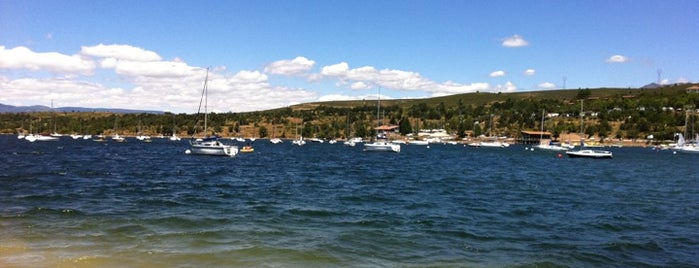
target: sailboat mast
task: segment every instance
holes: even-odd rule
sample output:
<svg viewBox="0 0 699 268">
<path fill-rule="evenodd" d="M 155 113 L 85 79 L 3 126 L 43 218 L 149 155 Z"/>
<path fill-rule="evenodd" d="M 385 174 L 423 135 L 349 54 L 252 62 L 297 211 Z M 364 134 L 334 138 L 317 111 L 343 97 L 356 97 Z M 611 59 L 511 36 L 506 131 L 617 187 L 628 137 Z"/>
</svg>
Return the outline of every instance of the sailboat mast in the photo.
<svg viewBox="0 0 699 268">
<path fill-rule="evenodd" d="M 584 113 L 583 108 L 583 104 L 584 100 L 581 99 L 581 103 L 580 120 L 580 132 L 581 138 L 582 140 L 584 129 L 584 122 L 583 115 Z"/>
<path fill-rule="evenodd" d="M 544 125 L 545 109 L 542 110 L 541 128 L 540 137 L 540 142 L 543 139 Z"/>
<path fill-rule="evenodd" d="M 207 135 L 208 107 L 208 76 L 209 68 L 206 69 L 206 74 L 204 86 L 204 111 L 204 137 L 208 136 Z"/>
<path fill-rule="evenodd" d="M 377 112 L 377 124 L 379 127 L 381 123 L 380 114 L 380 86 L 378 89 L 377 101 L 378 99 Z"/>
</svg>

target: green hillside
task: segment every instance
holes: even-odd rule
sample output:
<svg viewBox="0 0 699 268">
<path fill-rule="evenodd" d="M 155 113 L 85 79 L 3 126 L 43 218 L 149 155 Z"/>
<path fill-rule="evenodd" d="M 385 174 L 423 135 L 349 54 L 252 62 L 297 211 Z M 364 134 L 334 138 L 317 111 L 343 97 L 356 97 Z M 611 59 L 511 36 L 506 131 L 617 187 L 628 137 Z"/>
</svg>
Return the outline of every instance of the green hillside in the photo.
<svg viewBox="0 0 699 268">
<path fill-rule="evenodd" d="M 509 93 L 470 93 L 423 99 L 382 100 L 380 120 L 376 116 L 376 100 L 341 101 L 308 103 L 270 110 L 253 112 L 210 114 L 208 132 L 226 136 L 292 138 L 296 136 L 327 138 L 342 138 L 354 136 L 369 137 L 374 135 L 373 127 L 381 123 L 399 125 L 401 134 L 415 133 L 420 129 L 445 129 L 449 132 L 460 137 L 488 134 L 517 138 L 522 130 L 537 130 L 541 128 L 542 110 L 557 116 L 546 117 L 544 128 L 553 133 L 554 137 L 579 132 L 581 99 L 584 103 L 585 136 L 612 139 L 637 139 L 652 135 L 658 140 L 672 140 L 675 133 L 682 132 L 692 135 L 699 127 L 695 127 L 699 97 L 696 84 L 682 84 L 649 89 L 609 88 L 556 90 Z M 134 135 L 139 131 L 151 135 L 169 135 L 174 132 L 182 136 L 188 136 L 198 132 L 196 125 L 201 116 L 190 114 L 119 114 L 88 112 L 44 112 L 40 113 L 0 113 L 0 133 L 35 132 L 50 132 L 56 129 L 59 133 L 108 134 L 116 132 L 122 135 Z M 492 133 L 486 133 L 492 124 Z"/>
</svg>

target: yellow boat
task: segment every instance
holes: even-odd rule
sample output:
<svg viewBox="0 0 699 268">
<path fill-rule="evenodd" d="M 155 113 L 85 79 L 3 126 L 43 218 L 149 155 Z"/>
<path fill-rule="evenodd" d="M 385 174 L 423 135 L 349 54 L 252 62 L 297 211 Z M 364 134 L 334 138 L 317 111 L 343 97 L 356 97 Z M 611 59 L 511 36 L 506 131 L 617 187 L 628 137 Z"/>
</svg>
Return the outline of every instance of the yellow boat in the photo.
<svg viewBox="0 0 699 268">
<path fill-rule="evenodd" d="M 251 146 L 243 146 L 241 150 L 239 151 L 242 153 L 247 153 L 254 152 L 254 148 Z"/>
</svg>

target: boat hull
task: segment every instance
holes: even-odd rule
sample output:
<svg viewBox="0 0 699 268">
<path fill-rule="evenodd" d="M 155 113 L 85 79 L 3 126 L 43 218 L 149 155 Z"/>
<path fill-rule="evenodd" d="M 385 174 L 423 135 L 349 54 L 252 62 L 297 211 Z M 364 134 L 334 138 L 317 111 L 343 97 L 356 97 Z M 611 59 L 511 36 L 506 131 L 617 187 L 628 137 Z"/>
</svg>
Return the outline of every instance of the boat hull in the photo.
<svg viewBox="0 0 699 268">
<path fill-rule="evenodd" d="M 614 157 L 612 153 L 608 151 L 598 150 L 582 150 L 578 151 L 570 151 L 566 152 L 567 155 L 572 158 L 595 158 L 597 159 L 610 158 Z"/>
<path fill-rule="evenodd" d="M 239 151 L 237 146 L 225 145 L 217 142 L 210 144 L 195 144 L 197 143 L 191 145 L 191 151 L 190 149 L 191 154 L 201 155 L 222 156 L 235 156 Z"/>
<path fill-rule="evenodd" d="M 400 145 L 380 142 L 378 143 L 372 143 L 364 144 L 364 151 L 371 152 L 394 152 L 399 153 L 400 151 Z"/>
</svg>

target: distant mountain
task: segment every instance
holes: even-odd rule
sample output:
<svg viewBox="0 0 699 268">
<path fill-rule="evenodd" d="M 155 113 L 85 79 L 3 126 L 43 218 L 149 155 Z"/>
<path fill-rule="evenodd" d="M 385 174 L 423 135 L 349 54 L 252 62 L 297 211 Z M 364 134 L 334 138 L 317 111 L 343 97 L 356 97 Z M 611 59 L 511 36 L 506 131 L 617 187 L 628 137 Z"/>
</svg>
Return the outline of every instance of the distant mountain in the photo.
<svg viewBox="0 0 699 268">
<path fill-rule="evenodd" d="M 61 107 L 53 109 L 54 111 L 65 112 L 104 112 L 125 114 L 138 113 L 161 114 L 165 113 L 163 111 L 143 110 L 122 109 L 114 108 L 94 108 L 72 107 Z M 14 106 L 10 105 L 0 104 L 0 113 L 11 113 L 34 112 L 48 112 L 52 111 L 50 107 L 38 105 L 32 106 Z"/>
<path fill-rule="evenodd" d="M 645 85 L 642 87 L 641 88 L 643 89 L 647 89 L 658 88 L 662 87 L 662 85 L 655 83 L 652 83 Z"/>
</svg>

